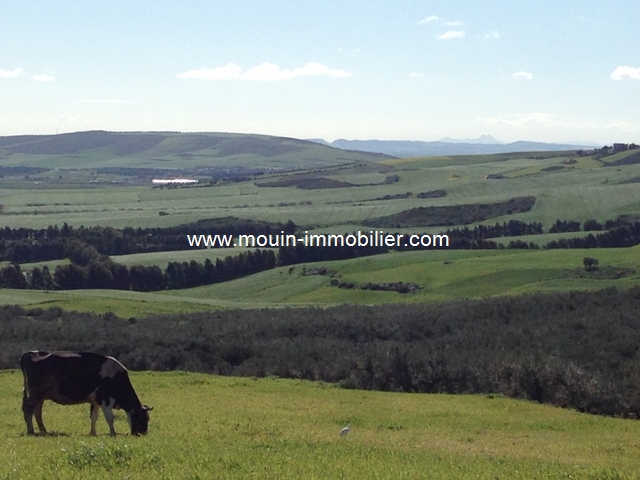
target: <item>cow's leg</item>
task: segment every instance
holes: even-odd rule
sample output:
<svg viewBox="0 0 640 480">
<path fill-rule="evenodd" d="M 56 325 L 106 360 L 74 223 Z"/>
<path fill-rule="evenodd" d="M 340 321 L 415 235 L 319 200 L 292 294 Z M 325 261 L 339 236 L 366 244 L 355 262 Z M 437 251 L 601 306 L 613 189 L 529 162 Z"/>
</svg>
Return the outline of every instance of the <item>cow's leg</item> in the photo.
<svg viewBox="0 0 640 480">
<path fill-rule="evenodd" d="M 44 401 L 44 399 L 39 402 L 38 403 L 35 407 L 34 413 L 39 430 L 42 434 L 46 434 L 47 432 L 42 419 L 42 412 Z"/>
<path fill-rule="evenodd" d="M 91 424 L 90 435 L 95 436 L 96 434 L 96 425 L 99 413 L 99 406 L 96 404 L 91 404 L 90 407 L 90 414 Z"/>
<path fill-rule="evenodd" d="M 22 408 L 27 428 L 27 434 L 31 435 L 35 435 L 33 424 L 34 405 L 30 400 L 27 394 L 26 389 L 23 394 L 23 399 Z"/>
<path fill-rule="evenodd" d="M 44 401 L 44 398 L 38 399 L 28 395 L 26 391 L 23 392 L 23 403 L 22 408 L 27 428 L 27 434 L 31 435 L 35 435 L 33 424 L 33 416 L 35 416 L 40 433 L 46 434 L 47 432 L 42 420 L 42 409 Z"/>
<path fill-rule="evenodd" d="M 114 427 L 114 423 L 115 417 L 113 411 L 112 404 L 106 404 L 108 405 L 103 404 L 102 407 L 103 412 L 106 420 L 109 426 L 111 436 L 116 436 L 116 432 Z"/>
</svg>

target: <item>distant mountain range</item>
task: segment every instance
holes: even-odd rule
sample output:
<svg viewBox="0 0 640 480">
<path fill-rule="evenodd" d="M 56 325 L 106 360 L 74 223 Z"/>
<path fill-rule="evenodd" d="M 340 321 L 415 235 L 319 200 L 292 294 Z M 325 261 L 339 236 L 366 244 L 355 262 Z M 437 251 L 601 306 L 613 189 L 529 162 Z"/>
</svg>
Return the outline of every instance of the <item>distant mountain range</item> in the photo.
<svg viewBox="0 0 640 480">
<path fill-rule="evenodd" d="M 535 151 L 557 151 L 593 148 L 595 144 L 561 144 L 525 141 L 520 141 L 509 143 L 500 142 L 490 135 L 484 135 L 475 139 L 454 139 L 447 137 L 437 141 L 428 142 L 420 141 L 361 140 L 351 140 L 339 139 L 332 142 L 316 139 L 311 140 L 341 149 L 375 153 L 380 153 L 397 157 L 409 157 L 432 156 L 490 154 Z"/>
<path fill-rule="evenodd" d="M 24 167 L 41 169 L 129 169 L 134 168 L 152 170 L 181 169 L 187 171 L 246 168 L 263 171 L 272 171 L 345 165 L 357 162 L 377 162 L 388 157 L 407 157 L 487 154 L 517 152 L 591 149 L 594 145 L 562 144 L 527 142 L 502 143 L 487 134 L 475 139 L 456 139 L 446 138 L 436 142 L 369 140 L 339 140 L 329 143 L 323 140 L 305 140 L 264 135 L 225 133 L 133 132 L 87 131 L 54 135 L 0 136 L 0 167 Z"/>
</svg>

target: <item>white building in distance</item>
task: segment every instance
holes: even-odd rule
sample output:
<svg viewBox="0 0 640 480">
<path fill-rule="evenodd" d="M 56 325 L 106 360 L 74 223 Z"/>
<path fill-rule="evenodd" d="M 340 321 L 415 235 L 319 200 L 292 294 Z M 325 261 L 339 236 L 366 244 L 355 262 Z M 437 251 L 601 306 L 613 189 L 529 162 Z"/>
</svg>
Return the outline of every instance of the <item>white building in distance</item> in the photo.
<svg viewBox="0 0 640 480">
<path fill-rule="evenodd" d="M 198 183 L 198 180 L 194 179 L 178 178 L 174 178 L 176 179 L 153 179 L 152 182 L 153 184 L 160 185 L 183 184 L 187 184 Z"/>
</svg>

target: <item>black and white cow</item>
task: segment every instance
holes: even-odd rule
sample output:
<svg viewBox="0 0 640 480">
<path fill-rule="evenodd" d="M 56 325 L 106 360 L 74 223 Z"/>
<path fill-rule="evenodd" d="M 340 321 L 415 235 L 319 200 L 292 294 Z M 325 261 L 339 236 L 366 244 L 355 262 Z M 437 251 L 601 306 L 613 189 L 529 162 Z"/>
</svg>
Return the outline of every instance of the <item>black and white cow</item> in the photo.
<svg viewBox="0 0 640 480">
<path fill-rule="evenodd" d="M 20 364 L 24 376 L 23 411 L 28 434 L 34 434 L 33 419 L 34 414 L 40 432 L 46 434 L 46 430 L 42 420 L 42 409 L 45 399 L 64 405 L 71 405 L 90 402 L 91 435 L 96 435 L 96 423 L 101 406 L 112 436 L 116 435 L 113 409 L 122 409 L 127 413 L 132 435 L 147 434 L 148 428 L 150 406 L 142 405 L 130 382 L 127 370 L 116 358 L 85 352 L 52 352 L 32 351 L 21 355 Z"/>
</svg>

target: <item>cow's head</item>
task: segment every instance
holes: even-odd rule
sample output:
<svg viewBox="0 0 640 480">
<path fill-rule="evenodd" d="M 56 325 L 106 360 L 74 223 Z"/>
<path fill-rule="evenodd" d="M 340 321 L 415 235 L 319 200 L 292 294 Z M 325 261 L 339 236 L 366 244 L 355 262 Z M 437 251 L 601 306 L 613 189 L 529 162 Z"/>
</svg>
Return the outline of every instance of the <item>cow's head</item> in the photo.
<svg viewBox="0 0 640 480">
<path fill-rule="evenodd" d="M 134 410 L 131 414 L 130 418 L 131 426 L 131 434 L 136 435 L 147 434 L 148 430 L 149 417 L 149 413 L 153 408 L 146 405 L 142 405 L 139 409 Z"/>
</svg>

